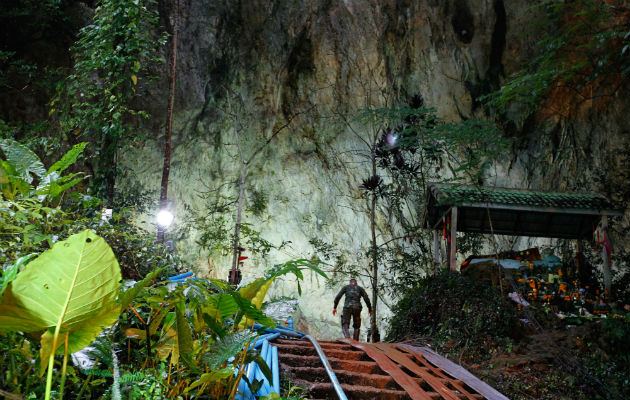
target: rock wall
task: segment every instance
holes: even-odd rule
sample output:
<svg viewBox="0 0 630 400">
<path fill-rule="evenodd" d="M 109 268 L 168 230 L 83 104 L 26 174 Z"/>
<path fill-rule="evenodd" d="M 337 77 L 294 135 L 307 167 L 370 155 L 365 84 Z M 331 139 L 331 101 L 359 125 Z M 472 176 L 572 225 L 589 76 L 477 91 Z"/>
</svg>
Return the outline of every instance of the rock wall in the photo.
<svg viewBox="0 0 630 400">
<path fill-rule="evenodd" d="M 265 268 L 289 258 L 311 257 L 314 251 L 308 240 L 315 237 L 333 243 L 358 264 L 367 265 L 365 254 L 369 241 L 369 223 L 357 199 L 359 180 L 367 166 L 352 151 L 365 150 L 354 131 L 360 128 L 350 119 L 360 108 L 403 105 L 418 94 L 446 120 L 455 121 L 465 118 L 486 118 L 476 98 L 499 87 L 502 81 L 532 55 L 532 45 L 542 33 L 528 30 L 537 14 L 528 1 L 476 0 L 411 0 L 230 1 L 182 0 L 175 130 L 169 191 L 177 210 L 177 225 L 184 227 L 185 207 L 203 211 L 208 204 L 198 194 L 223 186 L 222 192 L 235 194 L 232 182 L 239 174 L 235 129 L 246 157 L 251 154 L 275 132 L 282 129 L 252 161 L 247 172 L 249 202 L 254 189 L 265 193 L 268 207 L 261 217 L 248 213 L 245 218 L 271 243 L 291 242 L 287 247 L 264 258 L 252 256 L 245 264 L 244 282 L 261 275 Z M 542 125 L 518 127 L 515 148 L 488 174 L 487 181 L 502 186 L 565 190 L 588 189 L 612 193 L 608 186 L 624 183 L 622 174 L 611 171 L 628 165 L 622 156 L 615 157 L 615 147 L 627 146 L 629 103 L 626 89 L 603 110 L 586 110 L 580 122 L 555 121 Z M 324 339 L 341 335 L 338 320 L 331 315 L 333 297 L 344 281 L 327 288 L 321 277 L 308 273 L 299 300 L 303 321 L 314 336 Z M 121 155 L 130 172 L 120 186 L 158 190 L 162 165 L 162 133 Z M 193 225 L 188 236 L 177 241 L 177 249 L 199 265 L 200 274 L 225 279 L 231 257 L 209 256 L 194 243 L 199 234 Z M 164 89 L 159 87 L 147 95 L 153 116 L 166 112 Z M 293 278 L 274 284 L 270 297 L 298 295 Z M 389 311 L 381 301 L 379 311 L 381 326 Z M 612 175 L 596 182 L 592 177 L 608 172 Z M 576 146 L 567 152 L 567 140 Z M 369 282 L 359 279 L 365 288 Z"/>
</svg>

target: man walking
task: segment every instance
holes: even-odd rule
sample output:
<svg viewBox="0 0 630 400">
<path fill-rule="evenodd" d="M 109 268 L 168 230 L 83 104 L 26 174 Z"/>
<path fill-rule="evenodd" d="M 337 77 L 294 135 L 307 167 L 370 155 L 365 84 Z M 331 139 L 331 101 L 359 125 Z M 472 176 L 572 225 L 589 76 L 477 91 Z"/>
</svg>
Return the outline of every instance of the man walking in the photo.
<svg viewBox="0 0 630 400">
<path fill-rule="evenodd" d="M 345 338 L 350 338 L 349 329 L 350 320 L 352 316 L 354 329 L 353 338 L 354 340 L 358 340 L 359 336 L 361 321 L 361 309 L 362 311 L 361 297 L 363 298 L 368 308 L 370 315 L 372 315 L 372 307 L 368 296 L 365 290 L 361 287 L 357 285 L 356 279 L 351 279 L 349 285 L 344 286 L 337 295 L 334 300 L 333 316 L 336 315 L 337 310 L 337 306 L 342 296 L 345 295 L 345 299 L 343 311 L 341 316 L 343 333 Z"/>
</svg>

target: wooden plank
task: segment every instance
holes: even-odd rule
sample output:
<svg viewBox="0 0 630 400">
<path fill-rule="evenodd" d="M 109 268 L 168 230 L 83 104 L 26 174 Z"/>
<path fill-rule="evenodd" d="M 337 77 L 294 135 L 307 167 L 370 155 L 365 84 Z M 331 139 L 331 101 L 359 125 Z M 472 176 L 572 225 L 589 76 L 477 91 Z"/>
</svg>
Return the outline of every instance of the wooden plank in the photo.
<svg viewBox="0 0 630 400">
<path fill-rule="evenodd" d="M 416 353 L 412 353 L 411 357 L 415 356 L 422 364 L 422 367 L 411 360 L 413 365 L 415 365 L 417 370 L 421 373 L 423 378 L 426 375 L 434 377 L 429 371 L 433 372 L 437 378 L 438 381 L 447 381 L 460 392 L 469 400 L 477 400 L 480 396 L 476 395 L 478 392 L 471 393 L 461 384 L 465 384 L 465 382 L 447 375 L 439 368 L 433 365 L 424 358 Z M 401 350 L 406 353 L 402 353 L 404 357 L 409 357 L 408 350 L 403 347 L 398 346 L 397 349 Z M 415 369 L 408 367 L 407 368 L 417 373 Z"/>
<path fill-rule="evenodd" d="M 425 347 L 417 347 L 405 344 L 399 344 L 399 346 L 423 357 L 453 377 L 462 381 L 482 395 L 488 400 L 509 400 L 508 398 L 478 378 L 462 367 L 443 357 L 436 353 L 432 349 Z"/>
<path fill-rule="evenodd" d="M 391 359 L 417 375 L 424 380 L 438 393 L 447 400 L 460 400 L 460 397 L 450 389 L 438 378 L 432 375 L 418 365 L 405 354 L 401 352 L 392 345 L 384 343 L 376 343 L 372 345 L 380 350 Z M 470 399 L 474 400 L 474 398 L 467 396 Z"/>
<path fill-rule="evenodd" d="M 339 339 L 339 340 L 363 351 L 378 364 L 380 368 L 392 377 L 392 379 L 406 391 L 412 400 L 434 400 L 431 396 L 423 390 L 413 378 L 409 376 L 399 367 L 390 360 L 383 352 L 372 345 L 365 343 L 360 343 L 356 341 L 347 339 Z"/>
</svg>

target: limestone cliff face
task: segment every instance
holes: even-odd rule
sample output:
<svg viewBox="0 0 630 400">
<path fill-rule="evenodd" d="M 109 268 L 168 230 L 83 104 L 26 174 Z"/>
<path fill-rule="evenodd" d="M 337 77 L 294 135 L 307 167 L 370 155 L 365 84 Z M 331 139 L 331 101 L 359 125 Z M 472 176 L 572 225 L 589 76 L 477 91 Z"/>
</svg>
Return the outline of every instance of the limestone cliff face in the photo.
<svg viewBox="0 0 630 400">
<path fill-rule="evenodd" d="M 362 148 L 348 121 L 362 107 L 403 105 L 417 94 L 444 119 L 485 118 L 476 98 L 499 87 L 502 81 L 532 55 L 531 45 L 538 37 L 527 28 L 536 17 L 527 0 L 421 0 L 218 1 L 182 0 L 176 116 L 169 197 L 173 199 L 181 217 L 186 206 L 201 210 L 208 206 L 198 195 L 235 180 L 240 170 L 234 129 L 247 156 L 282 126 L 289 124 L 253 159 L 248 171 L 248 202 L 254 189 L 265 194 L 268 206 L 263 216 L 247 215 L 245 222 L 253 223 L 271 243 L 291 241 L 289 246 L 264 258 L 250 257 L 245 266 L 245 281 L 261 275 L 264 268 L 286 259 L 312 256 L 313 249 L 308 240 L 315 237 L 334 243 L 358 264 L 368 264 L 364 253 L 369 243 L 369 220 L 347 197 L 358 197 L 359 180 L 365 167 L 362 163 L 351 164 L 342 154 Z M 629 103 L 626 89 L 606 109 L 586 111 L 580 122 L 559 121 L 517 128 L 518 144 L 488 176 L 489 182 L 502 186 L 571 190 L 582 189 L 604 191 L 625 179 L 619 172 L 597 182 L 592 177 L 627 166 L 627 160 L 615 154 L 616 147 L 627 146 Z M 322 338 L 339 336 L 338 322 L 331 313 L 334 289 L 326 289 L 321 278 L 307 274 L 300 303 L 304 321 L 312 333 Z M 161 169 L 161 136 L 125 153 L 124 159 L 131 172 L 126 181 L 150 190 L 159 188 Z M 193 241 L 200 234 L 193 229 L 189 237 L 178 242 L 178 250 L 196 261 L 204 274 L 225 279 L 230 258 L 199 253 Z M 295 284 L 289 279 L 273 288 L 271 296 L 296 296 Z M 165 95 L 157 92 L 150 97 L 153 116 L 166 111 Z M 234 194 L 235 186 L 226 186 L 221 190 Z M 387 316 L 387 309 L 381 303 L 380 316 Z M 567 140 L 576 145 L 568 153 Z"/>
</svg>

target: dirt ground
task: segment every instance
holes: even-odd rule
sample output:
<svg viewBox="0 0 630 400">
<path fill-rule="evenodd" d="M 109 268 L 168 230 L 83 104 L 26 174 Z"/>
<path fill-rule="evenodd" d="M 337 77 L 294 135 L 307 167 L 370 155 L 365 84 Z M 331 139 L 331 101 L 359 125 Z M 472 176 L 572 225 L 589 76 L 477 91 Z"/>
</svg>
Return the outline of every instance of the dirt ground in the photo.
<svg viewBox="0 0 630 400">
<path fill-rule="evenodd" d="M 448 342 L 441 346 L 424 337 L 406 341 L 413 345 L 434 347 L 438 352 L 465 367 L 472 373 L 492 386 L 511 399 L 516 400 L 553 399 L 562 400 L 623 399 L 623 396 L 611 391 L 589 371 L 585 362 L 585 355 L 596 353 L 606 360 L 607 356 L 597 342 L 593 340 L 593 325 L 599 322 L 594 321 L 577 326 L 556 321 L 555 326 L 539 333 L 531 323 L 523 326 L 524 336 L 508 345 L 495 346 L 490 352 L 490 356 L 480 359 L 474 355 L 475 349 Z"/>
<path fill-rule="evenodd" d="M 460 356 L 458 360 L 473 373 L 512 399 L 580 399 L 615 398 L 613 394 L 606 392 L 601 383 L 588 370 L 583 362 L 584 352 L 604 352 L 594 343 L 590 341 L 592 327 L 587 324 L 577 326 L 569 324 L 563 324 L 550 329 L 545 329 L 543 333 L 537 333 L 532 325 L 527 327 L 528 334 L 509 347 L 497 347 L 489 359 L 478 362 L 472 361 Z"/>
</svg>

